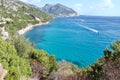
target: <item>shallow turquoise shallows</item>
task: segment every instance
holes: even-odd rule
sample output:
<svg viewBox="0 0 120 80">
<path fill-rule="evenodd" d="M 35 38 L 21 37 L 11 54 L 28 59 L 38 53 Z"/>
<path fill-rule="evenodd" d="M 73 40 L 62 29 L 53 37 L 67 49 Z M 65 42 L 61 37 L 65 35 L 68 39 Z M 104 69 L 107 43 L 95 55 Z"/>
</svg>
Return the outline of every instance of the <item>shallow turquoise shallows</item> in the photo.
<svg viewBox="0 0 120 80">
<path fill-rule="evenodd" d="M 78 17 L 74 17 L 60 18 L 56 18 L 49 23 L 49 24 L 36 27 L 30 31 L 28 31 L 25 35 L 30 41 L 36 45 L 36 48 L 40 49 L 44 49 L 47 52 L 52 55 L 55 55 L 58 61 L 62 60 L 66 60 L 78 65 L 80 67 L 85 67 L 95 62 L 98 58 L 102 57 L 104 53 L 103 52 L 105 48 L 110 46 L 110 43 L 116 40 L 120 39 L 120 17 L 106 17 L 84 16 L 80 16 Z"/>
</svg>

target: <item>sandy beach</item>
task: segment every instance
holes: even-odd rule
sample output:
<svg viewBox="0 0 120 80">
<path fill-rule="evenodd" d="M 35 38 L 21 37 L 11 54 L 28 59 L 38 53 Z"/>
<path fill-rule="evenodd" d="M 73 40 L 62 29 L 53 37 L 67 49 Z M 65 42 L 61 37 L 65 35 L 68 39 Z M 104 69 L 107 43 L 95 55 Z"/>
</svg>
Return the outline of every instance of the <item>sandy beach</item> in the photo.
<svg viewBox="0 0 120 80">
<path fill-rule="evenodd" d="M 50 22 L 42 23 L 41 22 L 39 23 L 34 25 L 30 24 L 28 24 L 28 26 L 22 29 L 17 31 L 18 34 L 21 35 L 22 35 L 26 32 L 32 29 L 37 26 L 48 24 Z"/>
</svg>

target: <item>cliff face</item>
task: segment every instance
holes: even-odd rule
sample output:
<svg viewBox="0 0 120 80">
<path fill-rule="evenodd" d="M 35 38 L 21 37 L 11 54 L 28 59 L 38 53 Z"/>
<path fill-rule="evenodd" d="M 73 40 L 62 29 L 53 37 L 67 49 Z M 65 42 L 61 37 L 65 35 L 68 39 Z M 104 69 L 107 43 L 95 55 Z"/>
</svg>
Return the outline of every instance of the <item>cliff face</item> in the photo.
<svg viewBox="0 0 120 80">
<path fill-rule="evenodd" d="M 77 12 L 72 9 L 60 4 L 50 5 L 52 4 L 47 4 L 41 9 L 44 11 L 56 17 L 62 17 L 73 16 L 77 16 Z"/>
</svg>

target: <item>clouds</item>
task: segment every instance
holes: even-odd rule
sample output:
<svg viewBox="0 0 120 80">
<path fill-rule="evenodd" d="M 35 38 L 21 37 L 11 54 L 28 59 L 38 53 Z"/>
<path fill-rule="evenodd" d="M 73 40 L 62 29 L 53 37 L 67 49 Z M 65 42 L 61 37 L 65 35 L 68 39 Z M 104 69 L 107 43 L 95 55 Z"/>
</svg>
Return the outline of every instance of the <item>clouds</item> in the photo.
<svg viewBox="0 0 120 80">
<path fill-rule="evenodd" d="M 115 6 L 113 2 L 111 1 L 113 0 L 102 0 L 101 2 L 95 5 L 90 7 L 90 8 L 94 10 L 99 10 L 97 9 L 102 10 L 109 9 L 114 7 Z"/>
<path fill-rule="evenodd" d="M 113 8 L 114 6 L 113 2 L 111 1 L 113 0 L 103 0 L 104 7 L 107 8 Z"/>
<path fill-rule="evenodd" d="M 40 0 L 20 0 L 27 3 L 40 3 L 42 1 Z"/>
<path fill-rule="evenodd" d="M 21 0 L 19 1 L 28 2 L 28 0 L 27 0 Z"/>
<path fill-rule="evenodd" d="M 73 9 L 77 11 L 79 15 L 80 14 L 82 13 L 82 11 L 83 4 L 82 3 L 78 3 L 74 5 Z"/>
<path fill-rule="evenodd" d="M 100 1 L 95 4 L 91 6 L 89 6 L 89 8 L 87 9 L 89 9 L 87 13 L 89 13 L 93 15 L 112 15 L 112 12 L 110 11 L 114 10 L 115 6 L 115 3 L 114 5 L 113 0 L 98 0 Z"/>
<path fill-rule="evenodd" d="M 79 14 L 84 14 L 82 15 L 87 14 L 91 15 L 91 14 L 95 15 L 99 14 L 100 15 L 106 13 L 108 12 L 106 11 L 109 11 L 115 7 L 115 5 L 112 0 L 99 0 L 95 2 L 92 4 L 91 2 L 87 3 L 89 2 L 85 3 L 79 3 L 81 2 L 74 4 L 73 9 L 77 11 Z"/>
</svg>

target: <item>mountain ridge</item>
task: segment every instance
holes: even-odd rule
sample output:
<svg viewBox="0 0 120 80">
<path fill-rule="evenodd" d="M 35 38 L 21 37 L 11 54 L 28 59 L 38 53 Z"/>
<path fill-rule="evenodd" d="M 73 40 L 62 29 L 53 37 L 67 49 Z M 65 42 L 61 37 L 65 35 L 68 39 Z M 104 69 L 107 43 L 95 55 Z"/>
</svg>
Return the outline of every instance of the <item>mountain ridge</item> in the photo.
<svg viewBox="0 0 120 80">
<path fill-rule="evenodd" d="M 77 16 L 79 14 L 71 8 L 70 8 L 59 3 L 58 3 L 54 5 L 50 4 L 45 4 L 44 8 L 43 6 L 42 9 L 43 11 L 52 15 L 52 16 L 59 17 L 64 17 Z"/>
</svg>

